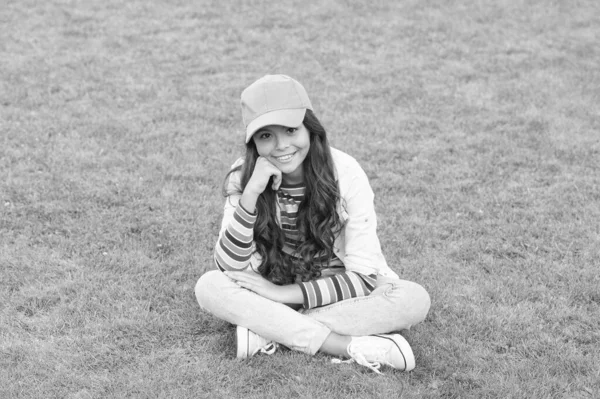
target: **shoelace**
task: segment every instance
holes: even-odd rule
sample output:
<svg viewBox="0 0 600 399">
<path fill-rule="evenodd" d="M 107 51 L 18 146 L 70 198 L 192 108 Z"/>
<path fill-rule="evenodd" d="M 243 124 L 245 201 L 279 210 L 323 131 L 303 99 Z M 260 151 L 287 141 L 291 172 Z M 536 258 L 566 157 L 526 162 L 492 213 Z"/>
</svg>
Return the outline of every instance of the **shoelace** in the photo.
<svg viewBox="0 0 600 399">
<path fill-rule="evenodd" d="M 384 374 L 380 371 L 381 363 L 376 361 L 374 362 L 370 362 L 365 358 L 364 354 L 359 351 L 355 350 L 349 345 L 348 352 L 351 358 L 347 360 L 335 359 L 330 360 L 335 364 L 348 363 L 355 362 L 360 365 L 364 366 L 379 374 L 383 375 Z M 386 350 L 384 348 L 380 348 L 375 354 L 375 359 L 385 359 L 386 354 Z"/>
<path fill-rule="evenodd" d="M 265 346 L 255 349 L 251 356 L 253 356 L 260 352 L 261 353 L 268 355 L 272 355 L 277 350 L 278 346 L 278 344 L 274 342 L 270 342 L 265 345 Z"/>
<path fill-rule="evenodd" d="M 356 358 L 349 359 L 347 360 L 343 360 L 335 358 L 330 361 L 335 364 L 348 363 L 356 362 L 358 364 L 366 367 L 370 369 L 378 374 L 383 375 L 383 373 L 379 370 L 381 366 L 380 362 L 375 362 L 371 363 L 366 360 L 362 354 L 358 354 Z"/>
</svg>

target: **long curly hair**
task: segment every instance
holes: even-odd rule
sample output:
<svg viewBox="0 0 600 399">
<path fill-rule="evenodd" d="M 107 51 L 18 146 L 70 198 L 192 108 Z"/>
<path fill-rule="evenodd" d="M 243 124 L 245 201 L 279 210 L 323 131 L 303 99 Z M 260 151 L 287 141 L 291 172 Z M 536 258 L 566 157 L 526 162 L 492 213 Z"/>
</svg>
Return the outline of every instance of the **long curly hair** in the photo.
<svg viewBox="0 0 600 399">
<path fill-rule="evenodd" d="M 264 277 L 276 284 L 291 284 L 298 278 L 302 281 L 310 281 L 320 276 L 322 268 L 327 266 L 333 256 L 334 240 L 343 227 L 337 211 L 340 195 L 338 184 L 335 177 L 334 165 L 325 129 L 311 110 L 307 109 L 303 122 L 310 135 L 310 146 L 309 151 L 302 165 L 304 173 L 305 197 L 299 205 L 296 224 L 301 237 L 301 243 L 292 256 L 283 252 L 284 234 L 277 220 L 277 194 L 271 187 L 271 182 L 258 198 L 256 206 L 257 218 L 254 228 L 254 240 L 256 251 L 261 255 L 262 261 L 257 270 Z M 229 171 L 225 179 L 223 194 L 228 197 L 232 193 L 227 191 L 228 179 L 231 173 L 241 171 L 240 188 L 239 195 L 243 191 L 251 177 L 259 155 L 252 139 L 246 145 L 245 163 Z"/>
</svg>

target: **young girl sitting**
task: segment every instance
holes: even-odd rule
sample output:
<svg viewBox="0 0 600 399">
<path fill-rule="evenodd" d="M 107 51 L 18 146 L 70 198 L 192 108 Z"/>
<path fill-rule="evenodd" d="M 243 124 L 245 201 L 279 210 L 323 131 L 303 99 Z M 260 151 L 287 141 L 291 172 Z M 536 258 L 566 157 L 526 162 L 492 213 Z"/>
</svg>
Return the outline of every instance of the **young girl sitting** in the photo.
<svg viewBox="0 0 600 399">
<path fill-rule="evenodd" d="M 386 264 L 377 235 L 373 193 L 365 173 L 354 158 L 329 146 L 325 130 L 316 117 L 306 91 L 300 83 L 285 75 L 267 75 L 250 85 L 241 95 L 242 114 L 246 129 L 246 155 L 235 162 L 226 180 L 224 216 L 214 255 L 217 270 L 207 272 L 198 281 L 195 291 L 200 307 L 218 317 L 237 326 L 237 357 L 244 358 L 260 352 L 273 353 L 280 344 L 312 355 L 318 351 L 355 361 L 378 372 L 381 364 L 408 371 L 415 367 L 415 359 L 409 344 L 398 332 L 424 320 L 429 309 L 430 299 L 424 288 L 415 283 L 403 280 Z"/>
</svg>

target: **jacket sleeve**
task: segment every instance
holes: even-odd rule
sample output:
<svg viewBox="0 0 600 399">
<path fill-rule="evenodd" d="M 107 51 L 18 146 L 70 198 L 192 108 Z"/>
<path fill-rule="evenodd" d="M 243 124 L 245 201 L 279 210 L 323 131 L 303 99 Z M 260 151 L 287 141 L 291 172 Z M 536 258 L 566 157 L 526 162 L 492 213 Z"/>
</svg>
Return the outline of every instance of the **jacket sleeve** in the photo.
<svg viewBox="0 0 600 399">
<path fill-rule="evenodd" d="M 374 194 L 366 174 L 356 161 L 345 173 L 343 180 L 340 176 L 340 189 L 342 197 L 342 207 L 347 217 L 343 231 L 345 244 L 343 249 L 345 254 L 343 261 L 347 270 L 356 272 L 363 275 L 378 275 L 380 265 L 388 266 L 382 252 L 380 243 L 377 233 L 377 221 L 374 204 Z"/>
</svg>

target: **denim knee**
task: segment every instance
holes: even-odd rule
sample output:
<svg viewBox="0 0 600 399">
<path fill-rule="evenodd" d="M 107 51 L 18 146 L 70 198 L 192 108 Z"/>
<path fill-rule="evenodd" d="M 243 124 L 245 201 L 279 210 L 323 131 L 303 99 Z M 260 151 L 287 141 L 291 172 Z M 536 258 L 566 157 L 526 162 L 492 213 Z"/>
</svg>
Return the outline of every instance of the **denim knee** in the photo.
<svg viewBox="0 0 600 399">
<path fill-rule="evenodd" d="M 431 304 L 431 300 L 430 296 L 424 287 L 414 282 L 414 285 L 412 294 L 415 299 L 415 314 L 414 312 L 415 320 L 415 324 L 419 323 L 425 320 L 430 308 Z"/>
<path fill-rule="evenodd" d="M 408 328 L 425 320 L 427 314 L 430 308 L 431 302 L 430 296 L 423 286 L 410 281 L 402 280 L 391 287 L 385 294 L 390 299 L 394 300 L 398 319 L 403 321 Z"/>
<path fill-rule="evenodd" d="M 206 309 L 209 302 L 220 290 L 224 283 L 226 282 L 227 278 L 220 270 L 211 270 L 202 275 L 197 282 L 195 288 L 195 292 L 196 298 L 201 308 Z"/>
</svg>

